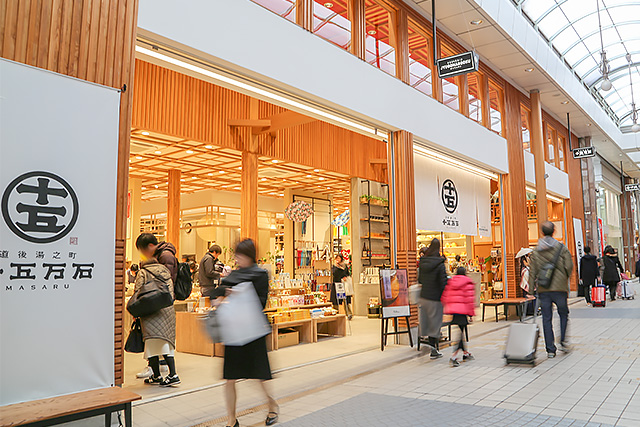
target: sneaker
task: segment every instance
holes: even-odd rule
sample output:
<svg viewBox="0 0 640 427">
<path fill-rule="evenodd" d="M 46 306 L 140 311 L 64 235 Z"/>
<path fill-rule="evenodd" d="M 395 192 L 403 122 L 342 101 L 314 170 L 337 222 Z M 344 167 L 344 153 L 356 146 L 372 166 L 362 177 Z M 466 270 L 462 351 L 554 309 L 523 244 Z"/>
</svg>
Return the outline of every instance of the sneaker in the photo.
<svg viewBox="0 0 640 427">
<path fill-rule="evenodd" d="M 156 377 L 150 376 L 150 377 L 145 379 L 143 383 L 151 385 L 156 384 L 162 384 L 163 380 L 161 376 Z"/>
<path fill-rule="evenodd" d="M 556 353 L 548 352 L 547 354 L 548 358 L 554 358 L 556 357 Z"/>
<path fill-rule="evenodd" d="M 435 360 L 443 357 L 443 354 L 438 351 L 434 349 L 433 348 L 430 354 L 430 359 Z"/>
<path fill-rule="evenodd" d="M 570 346 L 566 343 L 561 343 L 560 346 L 560 351 L 562 351 L 564 353 L 569 353 L 571 350 Z"/>
<path fill-rule="evenodd" d="M 142 371 L 137 374 L 136 373 L 136 377 L 140 379 L 144 378 L 148 378 L 152 376 L 153 374 L 153 372 L 150 366 L 146 366 Z"/>
<path fill-rule="evenodd" d="M 452 358 L 450 360 L 450 365 L 453 367 L 458 367 L 460 366 L 460 362 L 456 359 Z"/>
<path fill-rule="evenodd" d="M 181 382 L 177 374 L 173 376 L 167 376 L 160 384 L 160 386 L 165 387 L 167 387 L 175 385 L 182 383 Z"/>
<path fill-rule="evenodd" d="M 476 359 L 475 358 L 471 353 L 465 352 L 463 356 L 463 361 L 472 360 Z"/>
</svg>

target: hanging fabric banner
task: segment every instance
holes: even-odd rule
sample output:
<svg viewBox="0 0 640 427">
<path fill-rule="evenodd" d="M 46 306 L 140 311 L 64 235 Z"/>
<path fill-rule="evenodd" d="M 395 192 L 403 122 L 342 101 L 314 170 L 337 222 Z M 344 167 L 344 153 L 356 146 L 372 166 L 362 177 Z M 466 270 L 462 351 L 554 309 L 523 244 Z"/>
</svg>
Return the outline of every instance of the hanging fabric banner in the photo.
<svg viewBox="0 0 640 427">
<path fill-rule="evenodd" d="M 416 219 L 417 228 L 421 230 L 451 232 L 474 236 L 491 236 L 491 229 L 490 182 L 488 178 L 481 177 L 477 175 L 443 163 L 419 154 L 414 154 Z"/>
</svg>

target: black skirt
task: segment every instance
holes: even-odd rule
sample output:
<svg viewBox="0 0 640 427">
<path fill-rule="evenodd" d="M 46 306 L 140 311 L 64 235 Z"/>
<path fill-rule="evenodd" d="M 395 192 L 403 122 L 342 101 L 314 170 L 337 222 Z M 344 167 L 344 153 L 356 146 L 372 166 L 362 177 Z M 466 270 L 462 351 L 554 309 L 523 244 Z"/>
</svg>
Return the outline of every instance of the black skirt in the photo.
<svg viewBox="0 0 640 427">
<path fill-rule="evenodd" d="M 467 315 L 457 314 L 453 314 L 453 317 L 451 323 L 453 325 L 463 326 L 467 326 L 469 324 Z"/>
<path fill-rule="evenodd" d="M 225 346 L 223 378 L 228 380 L 247 379 L 271 380 L 272 376 L 267 352 L 266 337 L 262 337 L 243 346 Z"/>
</svg>

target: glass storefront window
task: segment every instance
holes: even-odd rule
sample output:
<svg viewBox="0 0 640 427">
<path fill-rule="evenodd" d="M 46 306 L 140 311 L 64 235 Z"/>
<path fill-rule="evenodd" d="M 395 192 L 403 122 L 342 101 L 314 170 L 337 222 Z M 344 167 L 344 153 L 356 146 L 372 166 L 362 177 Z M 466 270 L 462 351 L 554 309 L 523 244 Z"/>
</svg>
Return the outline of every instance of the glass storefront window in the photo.
<svg viewBox="0 0 640 427">
<path fill-rule="evenodd" d="M 521 105 L 520 109 L 521 113 L 521 131 L 523 147 L 526 151 L 531 151 L 531 139 L 530 132 L 531 112 L 525 107 Z"/>
<path fill-rule="evenodd" d="M 482 112 L 481 87 L 483 79 L 481 75 L 478 72 L 474 73 L 467 74 L 468 88 L 469 112 L 469 117 L 478 123 L 482 123 Z"/>
<path fill-rule="evenodd" d="M 502 119 L 504 108 L 503 90 L 498 84 L 490 80 L 489 83 L 490 118 L 490 129 L 499 135 L 503 136 L 502 123 Z"/>
<path fill-rule="evenodd" d="M 555 165 L 556 156 L 555 156 L 556 132 L 551 126 L 547 126 L 547 142 L 546 159 L 549 164 Z"/>
<path fill-rule="evenodd" d="M 395 49 L 391 42 L 396 38 L 390 35 L 394 28 L 391 18 L 391 11 L 374 0 L 365 0 L 365 22 L 366 26 L 365 43 L 365 61 L 392 75 L 396 75 L 395 64 Z"/>
<path fill-rule="evenodd" d="M 428 95 L 432 96 L 433 87 L 432 86 L 432 71 L 431 66 L 432 62 L 431 57 L 431 39 L 424 36 L 422 32 L 417 29 L 417 25 L 410 21 L 408 31 L 409 57 L 409 64 L 410 82 L 411 86 Z"/>
<path fill-rule="evenodd" d="M 598 217 L 602 220 L 604 240 L 603 246 L 610 245 L 619 251 L 621 257 L 623 253 L 621 219 L 620 212 L 620 198 L 616 193 L 602 186 L 599 186 L 596 200 Z"/>
<path fill-rule="evenodd" d="M 279 15 L 292 22 L 296 23 L 296 0 L 251 0 L 254 2 Z"/>
<path fill-rule="evenodd" d="M 460 98 L 458 81 L 459 77 L 450 77 L 442 80 L 442 85 L 443 103 L 450 108 L 456 111 L 460 111 L 459 106 L 459 96 Z M 440 57 L 442 58 L 452 56 L 458 53 L 442 42 L 441 47 L 441 52 Z"/>
<path fill-rule="evenodd" d="M 348 11 L 347 0 L 333 0 L 329 1 L 321 0 L 315 0 L 313 4 L 313 32 L 323 38 L 339 47 L 346 50 L 350 50 L 351 40 L 351 21 L 349 20 Z"/>
<path fill-rule="evenodd" d="M 564 152 L 565 138 L 560 136 L 558 136 L 557 144 L 558 152 L 558 161 L 557 165 L 560 170 L 565 171 L 565 157 Z"/>
</svg>

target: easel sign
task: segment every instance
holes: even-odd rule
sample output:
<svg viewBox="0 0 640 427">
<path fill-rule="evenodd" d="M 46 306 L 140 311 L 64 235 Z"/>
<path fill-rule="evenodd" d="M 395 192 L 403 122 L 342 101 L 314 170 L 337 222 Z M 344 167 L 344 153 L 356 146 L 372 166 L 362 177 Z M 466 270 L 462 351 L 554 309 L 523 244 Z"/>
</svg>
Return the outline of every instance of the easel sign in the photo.
<svg viewBox="0 0 640 427">
<path fill-rule="evenodd" d="M 382 310 L 381 317 L 382 321 L 381 328 L 381 350 L 383 351 L 389 335 L 397 336 L 403 334 L 408 334 L 411 347 L 413 347 L 413 342 L 409 326 L 410 310 L 409 303 L 408 280 L 407 270 L 401 269 L 380 269 L 380 288 L 382 304 Z M 407 329 L 403 331 L 398 331 L 398 318 L 405 318 Z M 393 319 L 394 325 L 394 332 L 388 332 L 388 324 L 390 319 Z"/>
</svg>

